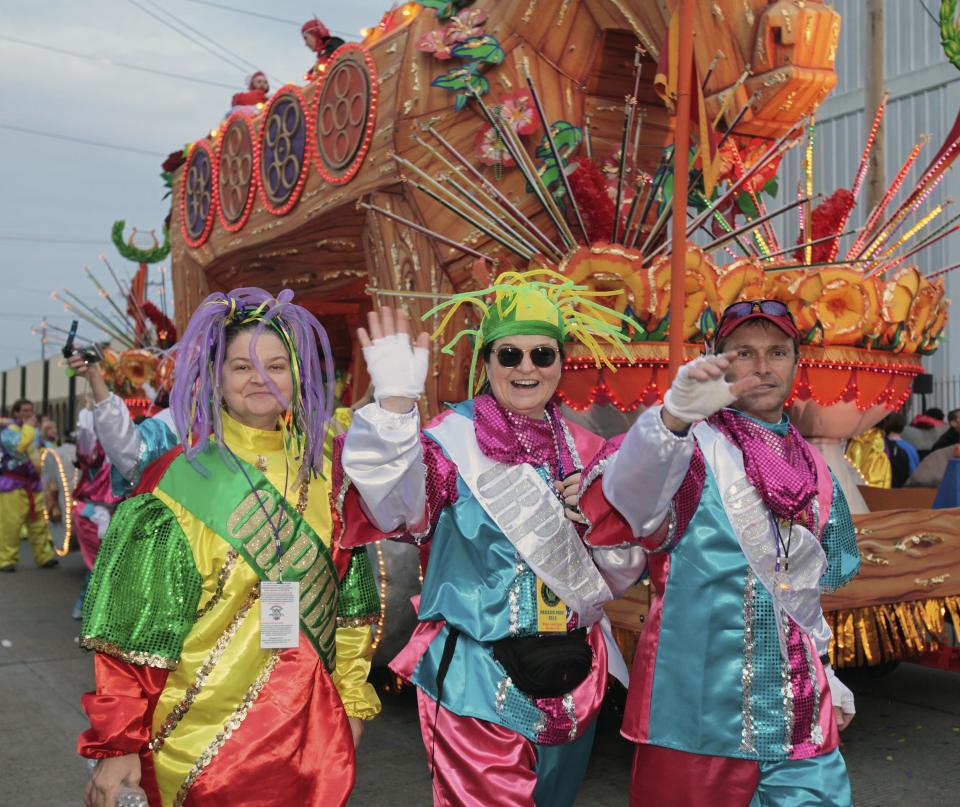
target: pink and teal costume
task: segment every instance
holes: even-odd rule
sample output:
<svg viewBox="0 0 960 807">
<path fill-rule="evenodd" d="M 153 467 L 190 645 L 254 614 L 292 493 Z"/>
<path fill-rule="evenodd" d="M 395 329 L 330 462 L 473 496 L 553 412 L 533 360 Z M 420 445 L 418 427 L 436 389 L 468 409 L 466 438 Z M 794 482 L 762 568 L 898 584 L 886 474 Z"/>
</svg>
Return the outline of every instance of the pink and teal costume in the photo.
<svg viewBox="0 0 960 807">
<path fill-rule="evenodd" d="M 572 804 L 585 770 L 609 672 L 624 678 L 626 670 L 606 627 L 601 606 L 638 579 L 644 558 L 638 549 L 598 550 L 592 557 L 549 489 L 555 480 L 583 466 L 603 444 L 599 438 L 563 420 L 555 403 L 548 406 L 546 420 L 533 419 L 507 411 L 487 394 L 448 409 L 421 433 L 417 411 L 396 415 L 372 404 L 358 411 L 339 451 L 345 476 L 333 478 L 341 545 L 349 547 L 387 536 L 420 543 L 430 550 L 418 607 L 419 624 L 407 647 L 392 661 L 392 669 L 417 687 L 424 744 L 433 767 L 435 804 L 497 807 L 528 805 L 559 807 Z M 567 605 L 565 633 L 584 627 L 594 661 L 585 679 L 560 697 L 534 698 L 519 690 L 491 649 L 497 640 L 539 634 L 537 590 L 545 580 Z M 547 508 L 530 520 L 542 524 L 539 536 L 510 524 L 504 508 L 525 497 Z M 459 631 L 438 707 L 438 674 L 451 629 Z M 491 505 L 485 480 L 498 487 L 499 498 Z M 554 505 L 560 519 L 550 521 Z"/>
<path fill-rule="evenodd" d="M 654 599 L 635 656 L 622 734 L 637 745 L 630 805 L 682 806 L 699 803 L 720 807 L 797 807 L 826 804 L 844 807 L 852 803 L 824 668 L 831 636 L 820 607 L 820 591 L 840 588 L 859 572 L 859 559 L 852 522 L 843 493 L 822 459 L 785 418 L 778 424 L 763 423 L 726 408 L 679 436 L 665 428 L 658 407 L 644 413 L 625 436 L 611 441 L 583 477 L 581 509 L 592 525 L 586 540 L 596 546 L 617 546 L 625 532 L 646 551 Z"/>
</svg>

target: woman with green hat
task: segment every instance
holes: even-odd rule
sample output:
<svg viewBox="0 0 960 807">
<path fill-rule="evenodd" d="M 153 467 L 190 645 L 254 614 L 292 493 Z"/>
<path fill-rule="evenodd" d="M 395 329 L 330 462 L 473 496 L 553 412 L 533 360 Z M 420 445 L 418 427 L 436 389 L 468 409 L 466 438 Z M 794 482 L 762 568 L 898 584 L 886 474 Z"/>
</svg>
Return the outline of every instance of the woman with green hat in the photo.
<svg viewBox="0 0 960 807">
<path fill-rule="evenodd" d="M 421 431 L 416 402 L 422 393 L 430 356 L 426 333 L 411 342 L 408 315 L 385 307 L 369 315 L 369 328 L 357 332 L 375 389 L 375 402 L 359 410 L 339 450 L 342 465 L 334 483 L 343 547 L 356 546 L 384 536 L 430 545 L 414 636 L 390 666 L 417 687 L 421 727 L 433 779 L 434 805 L 532 805 L 558 807 L 572 804 L 586 768 L 608 672 L 624 680 L 626 671 L 601 608 L 639 578 L 644 564 L 642 552 L 614 548 L 590 554 L 582 539 L 589 526 L 575 508 L 581 470 L 601 446 L 601 439 L 564 420 L 554 396 L 561 378 L 564 342 L 575 339 L 588 346 L 598 361 L 610 364 L 600 344 L 624 351 L 626 338 L 618 326 L 629 319 L 589 299 L 595 295 L 552 272 L 502 274 L 490 289 L 458 295 L 437 308 L 449 308 L 438 333 L 464 304 L 474 304 L 483 315 L 478 329 L 459 333 L 444 348 L 447 352 L 465 333 L 474 340 L 470 384 L 479 394 L 450 408 Z"/>
</svg>

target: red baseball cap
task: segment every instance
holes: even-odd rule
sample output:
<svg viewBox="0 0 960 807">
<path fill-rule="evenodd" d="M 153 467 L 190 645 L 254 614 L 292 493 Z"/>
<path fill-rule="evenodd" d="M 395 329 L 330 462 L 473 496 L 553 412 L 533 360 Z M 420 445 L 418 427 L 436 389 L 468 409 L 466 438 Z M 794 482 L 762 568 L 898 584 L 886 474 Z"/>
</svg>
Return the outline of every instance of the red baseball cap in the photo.
<svg viewBox="0 0 960 807">
<path fill-rule="evenodd" d="M 714 345 L 720 342 L 738 327 L 751 320 L 764 319 L 774 324 L 794 341 L 799 343 L 800 333 L 786 304 L 778 300 L 761 299 L 763 300 L 743 301 L 735 302 L 726 308 L 721 317 L 714 336 Z"/>
</svg>

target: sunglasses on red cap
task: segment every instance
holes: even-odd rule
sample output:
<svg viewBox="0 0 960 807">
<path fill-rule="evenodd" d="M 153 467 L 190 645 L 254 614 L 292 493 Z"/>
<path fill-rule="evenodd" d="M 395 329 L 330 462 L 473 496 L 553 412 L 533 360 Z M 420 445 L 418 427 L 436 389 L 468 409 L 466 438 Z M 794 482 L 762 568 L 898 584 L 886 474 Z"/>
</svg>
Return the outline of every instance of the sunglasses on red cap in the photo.
<svg viewBox="0 0 960 807">
<path fill-rule="evenodd" d="M 745 320 L 759 317 L 773 322 L 791 337 L 795 339 L 799 338 L 799 332 L 791 314 L 786 304 L 777 300 L 762 299 L 758 300 L 736 302 L 727 307 L 722 316 L 718 325 L 715 336 L 715 341 L 724 337 Z"/>
</svg>

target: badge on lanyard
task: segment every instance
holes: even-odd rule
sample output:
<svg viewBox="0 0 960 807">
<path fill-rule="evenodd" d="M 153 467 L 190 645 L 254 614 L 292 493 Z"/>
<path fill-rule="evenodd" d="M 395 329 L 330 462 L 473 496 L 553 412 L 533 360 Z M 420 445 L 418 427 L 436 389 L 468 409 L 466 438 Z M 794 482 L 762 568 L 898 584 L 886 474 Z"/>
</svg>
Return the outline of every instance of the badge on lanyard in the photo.
<svg viewBox="0 0 960 807">
<path fill-rule="evenodd" d="M 542 581 L 538 577 L 537 582 L 537 629 L 539 633 L 561 632 L 565 633 L 567 629 L 567 609 L 565 603 Z"/>
<path fill-rule="evenodd" d="M 295 648 L 299 646 L 299 582 L 260 582 L 260 649 Z"/>
</svg>

